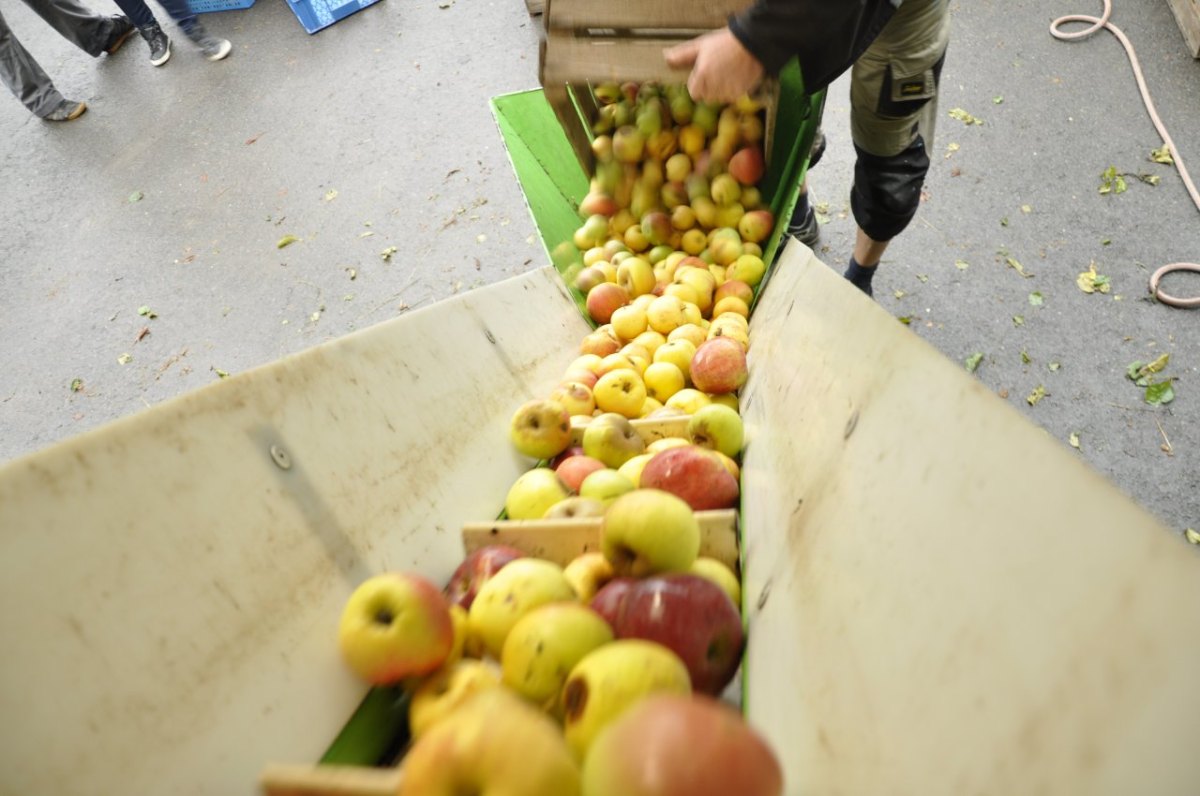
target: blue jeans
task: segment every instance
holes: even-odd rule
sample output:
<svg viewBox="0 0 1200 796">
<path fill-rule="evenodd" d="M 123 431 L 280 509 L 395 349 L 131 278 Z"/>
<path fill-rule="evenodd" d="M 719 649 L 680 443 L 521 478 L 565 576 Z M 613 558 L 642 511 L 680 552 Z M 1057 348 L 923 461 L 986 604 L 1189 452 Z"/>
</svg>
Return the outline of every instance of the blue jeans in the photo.
<svg viewBox="0 0 1200 796">
<path fill-rule="evenodd" d="M 186 34 L 190 34 L 198 22 L 198 17 L 191 9 L 186 0 L 157 0 L 160 4 Z M 154 15 L 144 0 L 113 0 L 116 4 L 135 26 L 141 29 L 156 22 Z"/>
</svg>

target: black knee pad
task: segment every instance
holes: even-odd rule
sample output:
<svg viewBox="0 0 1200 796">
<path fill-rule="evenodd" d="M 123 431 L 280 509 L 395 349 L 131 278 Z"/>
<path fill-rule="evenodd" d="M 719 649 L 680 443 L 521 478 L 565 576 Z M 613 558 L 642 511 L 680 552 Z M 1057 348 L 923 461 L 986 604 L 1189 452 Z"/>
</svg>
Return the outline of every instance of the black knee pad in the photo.
<svg viewBox="0 0 1200 796">
<path fill-rule="evenodd" d="M 857 157 L 855 168 L 854 186 L 851 193 L 851 206 L 856 222 L 872 240 L 883 242 L 891 240 L 906 228 L 916 213 L 920 200 L 920 194 L 930 163 L 922 137 L 918 134 L 910 146 L 897 155 L 884 157 L 871 154 L 855 146 Z"/>
</svg>

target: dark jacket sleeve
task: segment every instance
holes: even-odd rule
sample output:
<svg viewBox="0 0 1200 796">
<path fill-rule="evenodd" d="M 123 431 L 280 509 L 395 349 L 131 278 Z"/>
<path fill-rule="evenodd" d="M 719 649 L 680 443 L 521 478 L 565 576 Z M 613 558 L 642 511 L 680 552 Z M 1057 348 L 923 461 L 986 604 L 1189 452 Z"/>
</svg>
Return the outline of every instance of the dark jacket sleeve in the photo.
<svg viewBox="0 0 1200 796">
<path fill-rule="evenodd" d="M 825 87 L 848 69 L 877 36 L 896 10 L 892 0 L 759 0 L 743 12 L 730 16 L 728 22 L 731 32 L 762 64 L 767 74 L 776 76 L 792 57 L 798 58 L 806 92 L 815 93 Z"/>
</svg>

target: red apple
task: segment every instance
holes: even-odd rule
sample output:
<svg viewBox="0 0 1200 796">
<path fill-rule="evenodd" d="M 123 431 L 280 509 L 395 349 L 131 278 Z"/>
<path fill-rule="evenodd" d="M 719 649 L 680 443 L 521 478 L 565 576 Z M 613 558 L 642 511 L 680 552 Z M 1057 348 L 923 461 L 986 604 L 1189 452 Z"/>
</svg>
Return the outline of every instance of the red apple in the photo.
<svg viewBox="0 0 1200 796">
<path fill-rule="evenodd" d="M 605 796 L 783 796 L 784 788 L 782 767 L 770 744 L 733 707 L 704 695 L 651 694 L 631 706 L 596 736 L 585 758 L 582 775 L 584 793 Z"/>
<path fill-rule="evenodd" d="M 590 607 L 604 618 L 611 626 L 615 625 L 620 606 L 631 587 L 639 582 L 637 578 L 629 577 L 615 577 L 608 580 L 596 593 L 590 603 Z"/>
<path fill-rule="evenodd" d="M 556 467 L 555 471 L 572 492 L 578 493 L 583 480 L 592 473 L 598 470 L 606 469 L 607 465 L 597 459 L 584 455 L 569 457 Z"/>
<path fill-rule="evenodd" d="M 747 283 L 737 280 L 727 280 L 718 286 L 715 291 L 713 297 L 713 301 L 714 305 L 718 303 L 723 299 L 727 297 L 733 297 L 740 298 L 748 305 L 753 301 L 754 295 L 754 291 Z"/>
<path fill-rule="evenodd" d="M 587 294 L 586 307 L 590 316 L 599 324 L 608 324 L 614 311 L 620 307 L 629 303 L 629 294 L 624 288 L 617 284 L 608 282 L 594 286 Z"/>
<path fill-rule="evenodd" d="M 739 150 L 729 160 L 728 172 L 742 185 L 747 186 L 757 184 L 762 177 L 765 169 L 763 155 L 761 149 L 755 145 L 750 145 Z"/>
<path fill-rule="evenodd" d="M 575 456 L 584 455 L 584 451 L 581 445 L 575 445 L 568 448 L 557 455 L 549 461 L 550 468 L 557 470 L 558 466 L 567 459 Z"/>
<path fill-rule="evenodd" d="M 479 588 L 498 571 L 510 562 L 526 555 L 522 550 L 507 545 L 490 545 L 476 550 L 465 557 L 454 572 L 444 590 L 444 594 L 449 601 L 468 610 L 474 600 Z"/>
<path fill-rule="evenodd" d="M 732 680 L 740 664 L 745 639 L 740 613 L 726 592 L 709 579 L 689 573 L 669 573 L 636 580 L 619 598 L 611 625 L 617 639 L 638 638 L 662 644 L 677 654 L 688 669 L 693 689 L 701 693 L 719 695 Z"/>
<path fill-rule="evenodd" d="M 696 511 L 729 508 L 737 506 L 739 494 L 738 482 L 720 460 L 708 451 L 693 445 L 670 448 L 657 453 L 646 464 L 641 474 L 639 484 L 640 488 L 654 488 L 673 493 L 688 503 Z"/>
<path fill-rule="evenodd" d="M 744 385 L 748 377 L 746 356 L 740 344 L 735 341 L 717 337 L 706 341 L 697 349 L 690 362 L 689 374 L 695 388 L 709 394 L 734 393 Z"/>
</svg>

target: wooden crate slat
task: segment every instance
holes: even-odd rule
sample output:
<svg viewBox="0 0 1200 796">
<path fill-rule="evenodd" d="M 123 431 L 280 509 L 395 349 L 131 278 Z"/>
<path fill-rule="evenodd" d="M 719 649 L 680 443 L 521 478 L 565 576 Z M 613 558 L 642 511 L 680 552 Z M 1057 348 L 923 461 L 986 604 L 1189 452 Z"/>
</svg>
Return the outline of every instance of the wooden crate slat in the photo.
<svg viewBox="0 0 1200 796">
<path fill-rule="evenodd" d="M 565 566 L 582 553 L 600 551 L 600 530 L 602 517 L 496 521 L 465 523 L 461 532 L 466 555 L 491 544 L 511 545 L 529 554 Z M 736 572 L 739 566 L 737 527 L 737 511 L 732 509 L 695 512 L 701 531 L 700 555 L 720 560 Z"/>
<path fill-rule="evenodd" d="M 663 438 L 687 438 L 687 429 L 690 419 L 690 415 L 662 418 L 641 418 L 630 420 L 631 424 L 647 444 Z M 571 417 L 571 445 L 581 445 L 584 432 L 593 418 L 579 415 Z"/>
<path fill-rule="evenodd" d="M 593 0 L 556 0 L 550 24 L 554 28 L 689 28 L 710 30 L 725 26 L 729 14 L 743 10 L 751 4 L 749 0 L 709 0 L 705 2 L 682 3 L 677 0 L 607 0 L 600 2 Z"/>
<path fill-rule="evenodd" d="M 394 796 L 398 793 L 401 781 L 400 771 L 396 768 L 377 768 L 341 765 L 317 765 L 273 763 L 266 766 L 260 775 L 260 791 L 263 796 Z"/>
</svg>

